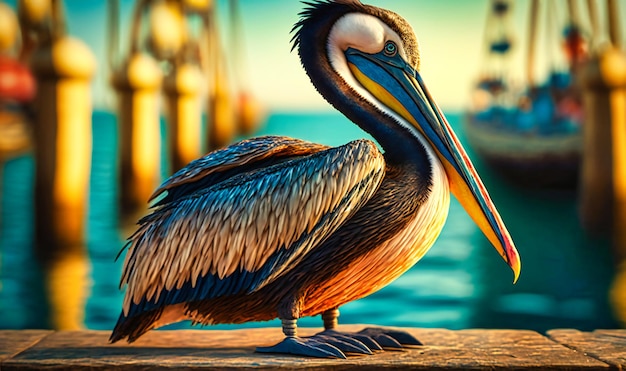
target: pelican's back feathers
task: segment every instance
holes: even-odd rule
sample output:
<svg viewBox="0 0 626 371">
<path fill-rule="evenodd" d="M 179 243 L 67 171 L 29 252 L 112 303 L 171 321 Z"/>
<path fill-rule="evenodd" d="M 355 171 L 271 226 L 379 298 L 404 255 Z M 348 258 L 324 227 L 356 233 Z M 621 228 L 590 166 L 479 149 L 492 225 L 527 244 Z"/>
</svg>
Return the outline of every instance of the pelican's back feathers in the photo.
<svg viewBox="0 0 626 371">
<path fill-rule="evenodd" d="M 198 190 L 204 189 L 240 173 L 244 173 L 286 160 L 308 155 L 321 151 L 330 147 L 324 145 L 283 136 L 263 136 L 242 141 L 210 153 L 198 159 L 191 162 L 186 166 L 178 171 L 165 181 L 150 197 L 150 201 L 167 191 L 167 195 L 155 203 L 154 206 L 162 205 L 193 193 Z"/>
</svg>

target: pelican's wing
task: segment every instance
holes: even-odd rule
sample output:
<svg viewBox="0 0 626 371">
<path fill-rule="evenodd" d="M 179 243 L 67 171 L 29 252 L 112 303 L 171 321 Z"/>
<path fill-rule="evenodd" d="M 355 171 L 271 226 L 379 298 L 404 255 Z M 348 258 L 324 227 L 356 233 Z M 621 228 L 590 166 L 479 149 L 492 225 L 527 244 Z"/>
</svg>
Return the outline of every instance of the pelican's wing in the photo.
<svg viewBox="0 0 626 371">
<path fill-rule="evenodd" d="M 130 239 L 123 270 L 121 285 L 128 284 L 124 305 L 124 316 L 130 316 L 167 305 L 255 291 L 290 269 L 317 245 L 332 233 L 374 194 L 383 178 L 385 166 L 383 157 L 372 141 L 358 140 L 343 146 L 329 149 L 249 172 L 238 174 L 216 184 L 160 206 L 142 220 L 138 230 Z"/>
<path fill-rule="evenodd" d="M 327 146 L 282 136 L 263 136 L 242 141 L 208 154 L 191 162 L 186 166 L 178 171 L 165 181 L 153 194 L 150 201 L 167 191 L 166 196 L 157 202 L 154 206 L 158 206 L 186 196 L 194 192 L 208 187 L 238 174 L 247 172 L 296 157 L 306 156 L 330 148 Z"/>
</svg>

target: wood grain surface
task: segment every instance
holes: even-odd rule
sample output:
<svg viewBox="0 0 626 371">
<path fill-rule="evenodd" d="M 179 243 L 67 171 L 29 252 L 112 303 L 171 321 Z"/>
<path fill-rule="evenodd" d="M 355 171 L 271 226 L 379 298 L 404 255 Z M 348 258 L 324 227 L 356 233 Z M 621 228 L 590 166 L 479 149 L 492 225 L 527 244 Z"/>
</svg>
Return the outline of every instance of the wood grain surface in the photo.
<svg viewBox="0 0 626 371">
<path fill-rule="evenodd" d="M 404 328 L 426 345 L 400 351 L 386 351 L 367 356 L 350 356 L 347 360 L 310 358 L 293 356 L 259 354 L 254 352 L 256 346 L 272 345 L 283 339 L 280 328 L 261 328 L 238 330 L 198 330 L 152 331 L 132 344 L 121 343 L 108 344 L 109 331 L 0 331 L 0 370 L 97 370 L 115 368 L 126 370 L 210 369 L 215 370 L 242 369 L 324 369 L 343 370 L 359 368 L 380 369 L 415 369 L 444 370 L 461 369 L 488 370 L 511 369 L 515 370 L 542 369 L 571 370 L 603 370 L 624 368 L 626 330 L 600 330 L 592 332 L 581 332 L 574 330 L 552 330 L 547 337 L 530 330 L 488 330 L 480 329 L 460 330 Z M 359 331 L 365 325 L 347 325 L 338 327 L 343 331 Z M 299 335 L 306 336 L 316 333 L 319 329 L 300 328 Z"/>
</svg>

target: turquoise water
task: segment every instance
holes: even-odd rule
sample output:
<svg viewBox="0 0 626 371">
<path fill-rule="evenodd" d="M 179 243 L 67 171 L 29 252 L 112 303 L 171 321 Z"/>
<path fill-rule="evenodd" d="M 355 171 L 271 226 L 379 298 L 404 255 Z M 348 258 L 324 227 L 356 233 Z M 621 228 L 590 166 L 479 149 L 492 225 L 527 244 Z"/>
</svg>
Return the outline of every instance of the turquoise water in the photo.
<svg viewBox="0 0 626 371">
<path fill-rule="evenodd" d="M 517 285 L 512 285 L 512 273 L 457 202 L 453 198 L 448 220 L 440 237 L 427 255 L 405 275 L 375 294 L 342 307 L 340 323 L 374 323 L 382 325 L 437 327 L 456 329 L 473 327 L 506 328 L 527 328 L 541 331 L 561 327 L 584 329 L 617 327 L 608 303 L 607 293 L 613 274 L 610 253 L 606 243 L 591 239 L 582 232 L 578 223 L 575 192 L 545 192 L 520 189 L 503 181 L 489 169 L 468 149 L 479 171 L 515 241 L 522 258 L 522 274 Z M 115 117 L 106 113 L 95 113 L 93 126 L 94 139 L 87 238 L 87 248 L 91 263 L 90 292 L 85 308 L 85 326 L 92 329 L 111 329 L 120 313 L 122 295 L 117 286 L 123 262 L 114 260 L 126 237 L 118 229 L 116 202 L 117 193 Z M 39 328 L 47 326 L 40 275 L 32 253 L 32 216 L 33 163 L 31 157 L 25 156 L 7 162 L 4 166 L 1 200 L 0 245 L 0 328 Z M 367 135 L 337 113 L 302 113 L 294 114 L 278 113 L 270 116 L 260 134 L 281 134 L 336 146 Z M 459 131 L 461 114 L 449 113 L 448 118 L 463 142 L 465 137 Z M 302 326 L 321 326 L 320 318 L 308 318 L 301 321 Z M 244 326 L 266 326 L 268 323 L 253 323 Z M 173 327 L 188 327 L 184 324 Z"/>
</svg>

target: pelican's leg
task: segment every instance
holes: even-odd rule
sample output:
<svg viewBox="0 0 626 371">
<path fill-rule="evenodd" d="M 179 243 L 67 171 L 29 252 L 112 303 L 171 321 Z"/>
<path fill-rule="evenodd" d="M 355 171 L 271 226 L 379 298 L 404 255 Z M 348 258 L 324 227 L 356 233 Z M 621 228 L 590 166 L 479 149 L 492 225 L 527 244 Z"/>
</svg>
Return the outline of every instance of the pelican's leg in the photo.
<svg viewBox="0 0 626 371">
<path fill-rule="evenodd" d="M 317 339 L 313 337 L 303 338 L 297 336 L 297 320 L 299 317 L 299 304 L 298 300 L 285 300 L 279 307 L 278 313 L 282 323 L 282 329 L 286 339 L 275 345 L 268 347 L 257 347 L 255 351 L 263 353 L 278 353 L 328 358 L 346 358 L 345 354 L 336 347 L 321 339 Z"/>
<path fill-rule="evenodd" d="M 423 345 L 420 341 L 407 332 L 389 329 L 379 328 L 367 328 L 355 333 L 341 332 L 336 330 L 338 320 L 339 310 L 336 308 L 323 312 L 322 316 L 325 330 L 315 336 L 324 336 L 334 338 L 350 338 L 359 341 L 371 350 L 383 350 L 383 348 L 401 348 L 405 345 Z"/>
<path fill-rule="evenodd" d="M 340 313 L 338 308 L 333 308 L 322 313 L 322 318 L 324 325 L 325 330 L 332 330 L 336 328 L 338 324 L 338 318 Z"/>
<path fill-rule="evenodd" d="M 262 353 L 278 353 L 327 358 L 346 358 L 345 354 L 336 347 L 320 339 L 308 338 L 302 338 L 297 336 L 297 319 L 282 319 L 282 326 L 285 339 L 276 345 L 268 347 L 257 347 L 255 351 Z"/>
</svg>

